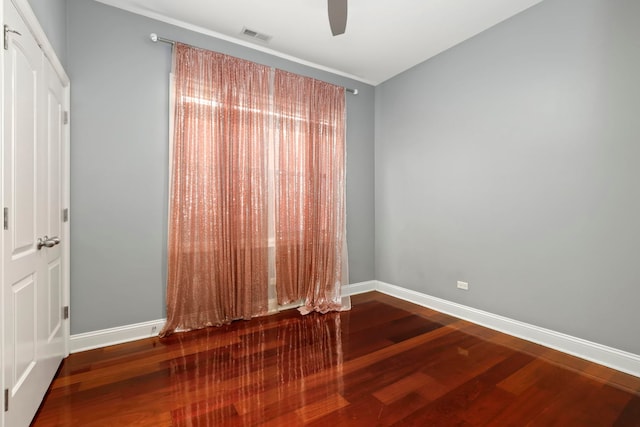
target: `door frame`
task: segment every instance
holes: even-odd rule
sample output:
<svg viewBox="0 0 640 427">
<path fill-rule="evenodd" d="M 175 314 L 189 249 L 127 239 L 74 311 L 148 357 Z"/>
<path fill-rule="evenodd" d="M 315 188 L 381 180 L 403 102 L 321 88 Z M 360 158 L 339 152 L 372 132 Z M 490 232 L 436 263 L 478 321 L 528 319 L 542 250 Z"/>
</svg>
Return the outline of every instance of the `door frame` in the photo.
<svg viewBox="0 0 640 427">
<path fill-rule="evenodd" d="M 13 3 L 37 42 L 41 50 L 52 66 L 54 71 L 60 80 L 64 90 L 63 105 L 69 119 L 63 127 L 64 134 L 63 139 L 62 192 L 63 209 L 70 209 L 70 80 L 30 5 L 27 0 L 8 0 Z M 63 224 L 65 243 L 62 255 L 62 305 L 70 308 L 70 221 L 71 213 Z M 67 318 L 63 323 L 64 356 L 69 356 L 70 322 Z M 2 404 L 0 418 L 0 427 L 4 425 L 4 393 L 5 386 L 4 369 L 0 369 L 0 382 L 2 394 L 0 398 Z M 0 315 L 0 366 L 4 367 L 4 317 Z M 1 209 L 5 206 L 5 198 L 10 196 L 4 193 L 4 172 L 3 168 L 0 172 L 0 195 Z M 4 243 L 5 233 L 0 233 L 0 264 L 4 263 Z M 3 53 L 0 57 L 0 79 L 4 82 L 4 63 L 5 57 Z M 4 3 L 0 7 L 0 21 L 4 24 L 5 16 Z M 0 121 L 0 135 L 4 135 L 4 116 Z M 4 164 L 5 153 L 3 148 L 0 152 L 0 165 Z M 0 307 L 4 307 L 4 292 L 0 292 Z M 0 274 L 0 285 L 4 291 L 4 278 Z M 4 99 L 4 83 L 0 90 Z M 0 48 L 4 52 L 3 47 Z"/>
</svg>

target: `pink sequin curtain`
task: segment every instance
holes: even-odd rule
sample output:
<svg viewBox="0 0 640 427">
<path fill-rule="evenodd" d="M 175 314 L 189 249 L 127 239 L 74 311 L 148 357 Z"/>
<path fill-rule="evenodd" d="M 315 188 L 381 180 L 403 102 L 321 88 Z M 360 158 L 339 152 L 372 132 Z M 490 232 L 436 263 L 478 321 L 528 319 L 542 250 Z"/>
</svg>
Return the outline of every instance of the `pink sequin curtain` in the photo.
<svg viewBox="0 0 640 427">
<path fill-rule="evenodd" d="M 174 52 L 174 129 L 172 149 L 168 255 L 167 322 L 159 335 L 166 336 L 177 330 L 192 330 L 265 314 L 269 311 L 269 275 L 275 275 L 278 304 L 304 301 L 303 313 L 314 311 L 324 312 L 340 309 L 345 244 L 345 130 L 344 126 L 345 104 L 343 88 L 225 55 L 177 43 Z M 275 251 L 269 249 L 275 240 Z"/>
<path fill-rule="evenodd" d="M 217 53 L 176 44 L 174 53 L 175 105 L 169 228 L 167 305 L 167 322 L 160 335 L 168 335 L 177 329 L 187 330 L 222 324 L 266 313 L 268 309 L 267 160 L 271 71 L 268 67 Z"/>
<path fill-rule="evenodd" d="M 286 304 L 300 299 L 305 300 L 301 312 L 318 311 L 323 313 L 341 308 L 342 262 L 345 227 L 345 105 L 344 88 L 276 69 L 274 83 L 274 108 L 276 112 L 276 178 L 275 182 L 276 194 L 275 212 L 276 222 L 276 286 L 279 304 Z"/>
</svg>

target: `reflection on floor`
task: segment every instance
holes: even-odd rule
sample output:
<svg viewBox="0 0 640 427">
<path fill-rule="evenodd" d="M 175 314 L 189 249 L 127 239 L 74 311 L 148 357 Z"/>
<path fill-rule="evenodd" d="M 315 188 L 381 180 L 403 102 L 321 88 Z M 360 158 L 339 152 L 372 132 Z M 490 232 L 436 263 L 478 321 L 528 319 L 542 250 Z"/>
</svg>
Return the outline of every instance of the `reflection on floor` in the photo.
<svg viewBox="0 0 640 427">
<path fill-rule="evenodd" d="M 173 335 L 164 339 L 153 338 L 71 355 L 62 366 L 33 425 L 38 426 L 233 426 L 363 425 L 478 426 L 536 425 L 545 426 L 640 426 L 640 379 L 418 306 L 373 292 L 352 297 L 353 309 L 349 312 L 302 316 L 295 310 L 220 327 Z"/>
</svg>

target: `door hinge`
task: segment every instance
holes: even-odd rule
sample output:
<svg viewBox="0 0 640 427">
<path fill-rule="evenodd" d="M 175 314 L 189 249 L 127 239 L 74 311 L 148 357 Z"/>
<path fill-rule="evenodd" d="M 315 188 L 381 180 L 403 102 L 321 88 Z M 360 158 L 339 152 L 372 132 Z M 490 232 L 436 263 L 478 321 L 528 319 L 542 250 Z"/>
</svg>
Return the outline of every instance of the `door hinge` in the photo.
<svg viewBox="0 0 640 427">
<path fill-rule="evenodd" d="M 4 230 L 8 230 L 9 224 L 9 210 L 6 206 L 3 211 L 4 211 L 4 218 L 3 222 L 4 226 Z"/>
<path fill-rule="evenodd" d="M 22 34 L 21 33 L 15 30 L 10 29 L 10 27 L 9 26 L 5 24 L 4 27 L 4 49 L 7 50 L 9 49 L 9 44 L 8 33 L 13 33 L 20 36 Z"/>
<path fill-rule="evenodd" d="M 64 111 L 63 114 L 63 124 L 65 124 L 65 125 L 69 123 L 69 113 L 68 111 Z"/>
<path fill-rule="evenodd" d="M 5 389 L 4 392 L 4 412 L 8 412 L 9 406 L 9 389 Z"/>
<path fill-rule="evenodd" d="M 64 308 L 63 306 L 63 319 L 68 319 L 69 317 L 69 306 L 65 306 Z"/>
<path fill-rule="evenodd" d="M 69 210 L 70 209 L 66 208 L 64 209 L 63 210 L 63 222 L 68 222 L 69 218 Z"/>
</svg>

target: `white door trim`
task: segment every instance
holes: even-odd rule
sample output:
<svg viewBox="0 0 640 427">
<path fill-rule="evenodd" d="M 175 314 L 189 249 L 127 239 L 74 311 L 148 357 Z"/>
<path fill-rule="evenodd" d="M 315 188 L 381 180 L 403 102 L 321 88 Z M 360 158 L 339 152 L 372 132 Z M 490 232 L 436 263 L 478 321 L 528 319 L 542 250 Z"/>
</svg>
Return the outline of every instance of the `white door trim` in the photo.
<svg viewBox="0 0 640 427">
<path fill-rule="evenodd" d="M 64 87 L 69 88 L 70 84 L 70 80 L 56 54 L 52 46 L 27 0 L 11 0 L 27 25 L 38 43 L 42 51 L 51 63 L 55 71 L 58 75 Z"/>
</svg>

